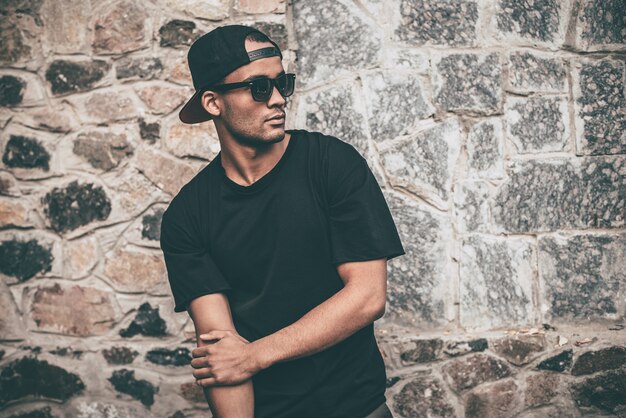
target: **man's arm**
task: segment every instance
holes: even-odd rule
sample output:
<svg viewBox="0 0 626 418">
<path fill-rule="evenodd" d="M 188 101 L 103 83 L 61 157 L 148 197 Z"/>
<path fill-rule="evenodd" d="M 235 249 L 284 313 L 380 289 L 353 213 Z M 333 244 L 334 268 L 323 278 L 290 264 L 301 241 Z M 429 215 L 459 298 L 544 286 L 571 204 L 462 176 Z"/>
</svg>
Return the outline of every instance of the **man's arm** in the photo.
<svg viewBox="0 0 626 418">
<path fill-rule="evenodd" d="M 238 341 L 232 331 L 213 331 L 199 337 L 208 340 L 220 339 L 213 346 L 194 349 L 193 355 L 202 359 L 194 359 L 195 375 L 202 378 L 197 383 L 204 386 L 236 383 L 275 363 L 307 356 L 323 350 L 343 340 L 382 316 L 385 309 L 387 281 L 386 258 L 368 261 L 343 263 L 336 268 L 344 283 L 344 287 L 330 298 L 314 308 L 296 322 L 274 333 L 248 344 Z"/>
<path fill-rule="evenodd" d="M 227 298 L 222 292 L 199 297 L 191 301 L 188 307 L 188 312 L 194 323 L 198 347 L 210 345 L 210 343 L 202 340 L 199 335 L 215 330 L 228 330 L 234 333 L 243 342 L 248 342 L 237 334 L 232 320 L 232 316 Z M 254 414 L 254 398 L 252 380 L 247 380 L 235 386 L 227 386 L 203 387 L 204 393 L 214 417 L 219 418 L 252 418 Z"/>
</svg>

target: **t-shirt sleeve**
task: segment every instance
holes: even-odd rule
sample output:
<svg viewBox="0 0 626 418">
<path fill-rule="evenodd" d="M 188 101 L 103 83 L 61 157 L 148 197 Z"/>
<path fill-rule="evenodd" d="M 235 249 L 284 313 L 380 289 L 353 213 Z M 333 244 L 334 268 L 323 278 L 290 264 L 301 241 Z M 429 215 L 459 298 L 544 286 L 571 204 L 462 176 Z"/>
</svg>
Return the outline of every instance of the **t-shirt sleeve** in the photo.
<svg viewBox="0 0 626 418">
<path fill-rule="evenodd" d="M 390 259 L 405 254 L 397 229 L 383 194 L 367 162 L 353 146 L 342 141 L 329 150 L 327 161 L 327 184 L 332 260 L 335 265 L 350 261 L 363 261 L 384 258 Z"/>
<path fill-rule="evenodd" d="M 206 247 L 202 245 L 202 241 L 199 236 L 199 228 L 194 223 L 181 196 L 177 196 L 162 215 L 160 239 L 160 246 L 163 252 L 170 286 L 175 302 L 174 312 L 183 312 L 187 310 L 189 302 L 198 297 L 209 294 L 225 291 L 231 288 L 219 270 Z"/>
</svg>

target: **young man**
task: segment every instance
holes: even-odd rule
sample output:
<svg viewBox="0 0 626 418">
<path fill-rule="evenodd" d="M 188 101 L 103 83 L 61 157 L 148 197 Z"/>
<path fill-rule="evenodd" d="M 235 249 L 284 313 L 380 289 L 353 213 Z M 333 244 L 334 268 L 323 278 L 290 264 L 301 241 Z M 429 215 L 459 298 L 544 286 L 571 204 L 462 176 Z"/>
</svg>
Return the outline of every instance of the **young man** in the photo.
<svg viewBox="0 0 626 418">
<path fill-rule="evenodd" d="M 392 416 L 385 403 L 385 367 L 374 337 L 373 322 L 383 315 L 386 301 L 386 260 L 405 253 L 381 190 L 363 157 L 350 145 L 334 137 L 304 130 L 285 130 L 285 98 L 293 94 L 295 75 L 284 72 L 280 48 L 260 31 L 238 24 L 219 27 L 198 39 L 189 49 L 188 60 L 196 93 L 181 110 L 180 117 L 185 124 L 214 120 L 222 151 L 179 191 L 164 213 L 161 226 L 161 243 L 177 313 L 188 310 L 196 330 L 199 346 L 193 350 L 193 375 L 203 388 L 213 415 L 220 418 L 380 418 Z"/>
</svg>

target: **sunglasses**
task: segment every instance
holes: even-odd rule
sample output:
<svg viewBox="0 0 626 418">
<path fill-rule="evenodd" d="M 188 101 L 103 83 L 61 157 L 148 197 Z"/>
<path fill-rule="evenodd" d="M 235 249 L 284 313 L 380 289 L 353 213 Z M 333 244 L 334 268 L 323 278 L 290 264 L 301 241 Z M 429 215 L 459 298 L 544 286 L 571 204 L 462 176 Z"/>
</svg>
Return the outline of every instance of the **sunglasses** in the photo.
<svg viewBox="0 0 626 418">
<path fill-rule="evenodd" d="M 292 95 L 294 91 L 295 81 L 296 76 L 293 72 L 280 75 L 274 79 L 265 77 L 252 80 L 253 81 L 231 83 L 223 84 L 210 87 L 208 89 L 221 92 L 244 87 L 249 87 L 254 100 L 260 102 L 265 102 L 269 100 L 273 92 L 273 87 L 276 86 L 281 95 L 286 98 Z"/>
</svg>

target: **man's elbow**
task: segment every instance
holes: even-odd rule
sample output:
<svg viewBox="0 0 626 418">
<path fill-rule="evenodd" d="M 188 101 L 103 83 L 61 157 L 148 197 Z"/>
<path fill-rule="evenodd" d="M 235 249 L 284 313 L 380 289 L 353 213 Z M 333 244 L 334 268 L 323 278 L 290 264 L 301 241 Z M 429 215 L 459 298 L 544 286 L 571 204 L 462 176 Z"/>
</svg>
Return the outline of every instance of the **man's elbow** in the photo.
<svg viewBox="0 0 626 418">
<path fill-rule="evenodd" d="M 367 304 L 367 316 L 371 323 L 376 320 L 382 318 L 386 310 L 386 295 L 376 295 L 370 298 Z"/>
</svg>

